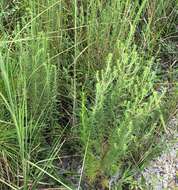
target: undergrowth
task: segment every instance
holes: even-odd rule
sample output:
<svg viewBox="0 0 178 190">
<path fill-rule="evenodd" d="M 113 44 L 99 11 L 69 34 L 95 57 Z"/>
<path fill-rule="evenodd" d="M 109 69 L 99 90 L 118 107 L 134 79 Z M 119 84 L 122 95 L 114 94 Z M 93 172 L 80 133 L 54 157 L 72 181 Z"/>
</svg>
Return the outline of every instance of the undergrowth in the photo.
<svg viewBox="0 0 178 190">
<path fill-rule="evenodd" d="M 178 69 L 176 48 L 177 44 L 177 1 L 159 0 L 154 1 L 146 0 L 138 0 L 86 1 L 76 0 L 72 1 L 64 0 L 59 1 L 55 0 L 17 0 L 11 1 L 1 0 L 0 5 L 0 115 L 0 189 L 43 189 L 48 188 L 83 189 L 137 189 L 141 188 L 136 182 L 134 176 L 143 169 L 145 164 L 160 152 L 158 139 L 166 130 L 166 125 L 169 118 L 175 111 L 178 98 Z"/>
</svg>

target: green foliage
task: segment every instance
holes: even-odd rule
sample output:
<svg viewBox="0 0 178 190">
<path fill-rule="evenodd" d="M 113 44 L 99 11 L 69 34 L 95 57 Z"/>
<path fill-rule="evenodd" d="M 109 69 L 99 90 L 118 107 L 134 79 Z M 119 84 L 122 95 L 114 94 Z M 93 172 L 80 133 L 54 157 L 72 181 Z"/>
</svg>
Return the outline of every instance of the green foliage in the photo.
<svg viewBox="0 0 178 190">
<path fill-rule="evenodd" d="M 131 176 L 133 168 L 144 167 L 144 162 L 152 158 L 152 153 L 158 149 L 151 147 L 156 144 L 157 134 L 164 132 L 169 110 L 176 108 L 177 96 L 177 62 L 176 44 L 168 34 L 176 31 L 177 6 L 176 1 L 160 0 L 153 1 L 149 0 L 111 0 L 87 0 L 83 1 L 79 0 L 70 1 L 66 0 L 12 0 L 8 1 L 2 0 L 0 4 L 0 128 L 0 189 L 36 189 L 46 187 L 59 187 L 59 184 L 71 190 L 61 179 L 59 164 L 63 155 L 59 154 L 60 150 L 68 152 L 69 156 L 74 151 L 84 157 L 78 190 L 82 187 L 83 179 L 89 180 L 92 189 L 108 188 L 110 178 L 119 171 L 122 175 L 118 188 L 123 189 L 125 185 L 134 187 L 138 185 Z M 75 168 L 71 168 L 70 175 L 75 176 Z M 166 71 L 164 66 L 165 62 L 170 63 Z M 68 178 L 72 187 L 73 181 Z"/>
<path fill-rule="evenodd" d="M 153 58 L 146 60 L 142 52 L 138 53 L 137 47 L 135 46 L 125 50 L 121 42 L 118 42 L 117 52 L 124 51 L 121 58 L 119 53 L 115 55 L 110 54 L 108 59 L 106 69 L 97 74 L 97 80 L 95 93 L 95 101 L 92 107 L 87 109 L 84 96 L 83 99 L 81 114 L 81 138 L 85 148 L 89 134 L 90 136 L 90 145 L 88 151 L 88 159 L 86 163 L 86 169 L 89 174 L 94 180 L 98 174 L 104 173 L 108 175 L 114 175 L 117 171 L 120 165 L 128 156 L 128 152 L 132 146 L 138 146 L 141 141 L 153 130 L 158 121 L 158 120 L 151 121 L 157 111 L 161 114 L 161 110 L 159 106 L 161 104 L 164 93 L 159 94 L 154 88 L 154 84 L 156 77 L 155 73 L 151 71 L 153 64 Z M 148 95 L 153 92 L 153 97 Z M 111 59 L 115 56 L 115 61 Z M 144 146 L 144 143 L 139 146 Z"/>
</svg>

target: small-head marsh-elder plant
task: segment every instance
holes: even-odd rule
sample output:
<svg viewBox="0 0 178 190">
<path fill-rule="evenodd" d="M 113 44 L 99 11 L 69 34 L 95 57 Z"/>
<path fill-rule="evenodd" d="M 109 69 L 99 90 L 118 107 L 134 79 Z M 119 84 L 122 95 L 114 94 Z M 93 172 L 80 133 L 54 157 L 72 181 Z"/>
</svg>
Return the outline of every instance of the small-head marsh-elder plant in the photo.
<svg viewBox="0 0 178 190">
<path fill-rule="evenodd" d="M 117 45 L 117 50 L 115 55 L 111 54 L 108 57 L 106 69 L 96 74 L 97 80 L 95 91 L 95 100 L 92 107 L 87 107 L 85 93 L 83 93 L 83 97 L 81 113 L 81 125 L 80 129 L 81 133 L 81 139 L 84 147 L 86 146 L 87 140 L 89 136 L 89 143 L 85 166 L 86 175 L 93 182 L 99 177 L 104 176 L 107 178 L 122 169 L 124 162 L 134 146 L 144 146 L 144 144 L 139 144 L 143 138 L 154 131 L 159 118 L 159 117 L 153 121 L 151 118 L 158 112 L 161 114 L 160 104 L 164 95 L 164 90 L 161 94 L 154 89 L 154 84 L 156 77 L 155 73 L 152 70 L 152 66 L 155 61 L 151 58 L 145 59 L 144 53 L 135 46 L 126 49 L 123 43 L 119 41 Z"/>
</svg>

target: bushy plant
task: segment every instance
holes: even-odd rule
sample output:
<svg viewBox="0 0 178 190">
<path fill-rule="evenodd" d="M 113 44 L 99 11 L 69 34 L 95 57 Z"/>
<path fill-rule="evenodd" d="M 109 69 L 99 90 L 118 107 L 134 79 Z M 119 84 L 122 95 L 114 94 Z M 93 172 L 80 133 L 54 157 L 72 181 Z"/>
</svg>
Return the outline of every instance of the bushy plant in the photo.
<svg viewBox="0 0 178 190">
<path fill-rule="evenodd" d="M 154 128 L 157 120 L 150 123 L 151 118 L 155 113 L 161 111 L 159 106 L 164 95 L 164 91 L 160 93 L 156 90 L 154 84 L 156 77 L 155 73 L 152 71 L 153 59 L 151 58 L 146 60 L 142 52 L 135 46 L 130 47 L 129 49 L 125 49 L 122 43 L 118 41 L 116 55 L 110 54 L 107 63 L 107 68 L 97 74 L 97 81 L 95 91 L 95 100 L 92 107 L 87 107 L 85 99 L 87 98 L 83 94 L 83 100 L 81 114 L 81 139 L 85 148 L 89 139 L 88 156 L 86 162 L 86 172 L 91 180 L 95 180 L 97 176 L 106 174 L 110 176 L 114 174 L 122 164 L 123 160 L 127 158 L 130 146 L 138 146 L 142 138 L 149 134 Z M 115 60 L 112 59 L 113 56 Z"/>
</svg>

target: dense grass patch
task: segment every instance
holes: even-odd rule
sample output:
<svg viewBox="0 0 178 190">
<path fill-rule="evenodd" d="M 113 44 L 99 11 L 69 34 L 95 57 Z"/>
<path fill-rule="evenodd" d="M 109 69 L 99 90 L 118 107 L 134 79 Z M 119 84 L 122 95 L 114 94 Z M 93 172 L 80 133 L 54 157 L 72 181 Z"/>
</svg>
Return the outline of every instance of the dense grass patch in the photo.
<svg viewBox="0 0 178 190">
<path fill-rule="evenodd" d="M 146 163 L 160 152 L 160 137 L 166 130 L 166 122 L 175 109 L 178 99 L 177 40 L 177 1 L 161 0 L 152 1 L 148 0 L 128 0 L 124 1 L 120 0 L 107 1 L 103 0 L 75 0 L 71 1 L 65 0 L 19 0 L 11 1 L 1 0 L 0 5 L 0 129 L 0 189 L 41 189 L 45 188 L 88 189 L 138 189 L 142 187 L 135 182 L 134 175 L 143 169 Z M 116 181 L 111 180 L 118 176 Z"/>
</svg>

